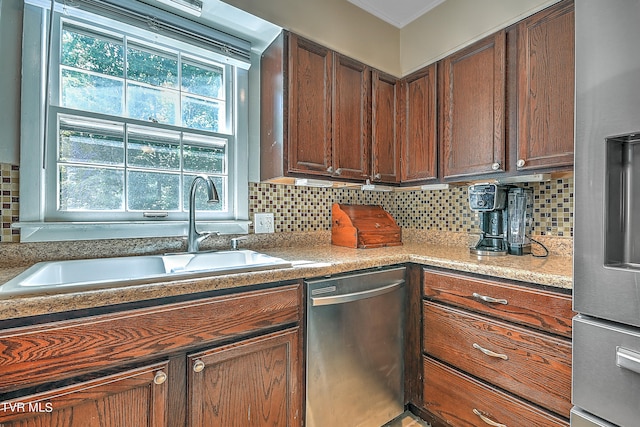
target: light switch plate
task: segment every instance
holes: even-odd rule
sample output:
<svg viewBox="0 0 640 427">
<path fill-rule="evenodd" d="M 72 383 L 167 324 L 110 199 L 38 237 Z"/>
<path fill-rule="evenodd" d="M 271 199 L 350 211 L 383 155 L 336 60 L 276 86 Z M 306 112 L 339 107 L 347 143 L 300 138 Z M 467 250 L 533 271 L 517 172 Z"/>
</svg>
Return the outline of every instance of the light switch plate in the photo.
<svg viewBox="0 0 640 427">
<path fill-rule="evenodd" d="M 257 234 L 270 233 L 274 233 L 274 213 L 254 213 L 254 232 Z"/>
</svg>

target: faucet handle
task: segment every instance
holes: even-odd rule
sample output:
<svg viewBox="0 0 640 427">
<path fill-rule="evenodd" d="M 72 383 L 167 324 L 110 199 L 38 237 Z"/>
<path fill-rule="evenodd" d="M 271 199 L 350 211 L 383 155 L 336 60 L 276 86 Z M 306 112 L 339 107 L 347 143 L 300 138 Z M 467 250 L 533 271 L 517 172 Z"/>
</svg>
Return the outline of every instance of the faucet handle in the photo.
<svg viewBox="0 0 640 427">
<path fill-rule="evenodd" d="M 248 238 L 248 236 L 240 236 L 242 237 L 237 237 L 231 238 L 231 249 L 234 250 L 238 250 L 238 242 L 240 241 L 247 240 Z"/>
</svg>

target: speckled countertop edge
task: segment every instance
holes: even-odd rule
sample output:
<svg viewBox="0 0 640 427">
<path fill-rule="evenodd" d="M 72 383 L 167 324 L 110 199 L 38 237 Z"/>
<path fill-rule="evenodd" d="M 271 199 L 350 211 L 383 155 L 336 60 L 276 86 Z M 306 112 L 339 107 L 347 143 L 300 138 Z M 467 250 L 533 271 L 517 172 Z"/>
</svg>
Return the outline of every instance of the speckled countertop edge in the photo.
<svg viewBox="0 0 640 427">
<path fill-rule="evenodd" d="M 291 261 L 294 267 L 281 269 L 180 280 L 169 282 L 164 281 L 78 292 L 47 295 L 15 296 L 0 300 L 0 320 L 32 316 L 167 297 L 260 284 L 332 275 L 357 270 L 410 262 L 431 266 L 566 289 L 572 289 L 572 262 L 570 257 L 552 255 L 546 258 L 508 256 L 479 259 L 469 253 L 468 248 L 460 246 L 445 246 L 430 244 L 409 243 L 401 246 L 373 249 L 353 249 L 323 244 L 309 246 L 264 249 L 259 251 Z M 0 283 L 4 283 L 23 271 L 27 268 L 0 268 Z"/>
</svg>

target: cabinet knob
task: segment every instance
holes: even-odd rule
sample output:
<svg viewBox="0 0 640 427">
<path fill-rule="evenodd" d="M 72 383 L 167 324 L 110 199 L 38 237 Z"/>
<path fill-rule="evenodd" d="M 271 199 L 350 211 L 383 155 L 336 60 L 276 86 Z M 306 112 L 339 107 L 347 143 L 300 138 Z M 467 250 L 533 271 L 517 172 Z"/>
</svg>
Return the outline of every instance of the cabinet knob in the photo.
<svg viewBox="0 0 640 427">
<path fill-rule="evenodd" d="M 474 408 L 473 413 L 479 417 L 482 421 L 489 425 L 493 427 L 508 427 L 504 424 L 493 421 L 484 415 L 478 410 Z"/>
<path fill-rule="evenodd" d="M 154 384 L 159 385 L 163 384 L 167 379 L 167 375 L 166 374 L 164 371 L 157 371 L 155 375 L 153 380 Z"/>
<path fill-rule="evenodd" d="M 492 170 L 496 171 L 500 169 L 500 163 L 496 162 L 491 165 Z"/>
<path fill-rule="evenodd" d="M 518 159 L 516 164 L 518 168 L 525 166 L 525 162 L 526 163 L 524 159 Z"/>
<path fill-rule="evenodd" d="M 326 171 L 329 173 L 333 173 L 333 167 L 331 166 L 329 166 Z"/>
<path fill-rule="evenodd" d="M 204 362 L 200 360 L 196 360 L 193 365 L 193 371 L 197 373 L 198 373 L 203 371 L 205 367 L 205 363 Z"/>
<path fill-rule="evenodd" d="M 375 181 L 376 180 L 380 180 L 381 179 L 381 175 L 380 173 L 376 173 L 374 176 Z"/>
</svg>

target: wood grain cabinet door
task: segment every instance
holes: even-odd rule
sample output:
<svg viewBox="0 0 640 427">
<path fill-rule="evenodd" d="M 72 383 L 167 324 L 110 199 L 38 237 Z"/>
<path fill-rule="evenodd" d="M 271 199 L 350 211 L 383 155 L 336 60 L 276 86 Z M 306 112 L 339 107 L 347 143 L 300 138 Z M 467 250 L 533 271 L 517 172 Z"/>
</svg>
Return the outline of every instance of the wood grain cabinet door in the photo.
<svg viewBox="0 0 640 427">
<path fill-rule="evenodd" d="M 375 70 L 372 73 L 372 165 L 371 178 L 373 182 L 396 183 L 400 181 L 400 144 L 398 128 L 398 112 L 399 106 L 400 84 L 397 78 Z"/>
<path fill-rule="evenodd" d="M 437 178 L 437 111 L 436 78 L 437 66 L 433 64 L 404 78 L 401 83 L 401 97 L 400 128 L 402 145 L 401 152 L 401 182 L 408 182 L 424 181 Z"/>
<path fill-rule="evenodd" d="M 301 383 L 298 327 L 197 353 L 188 356 L 188 427 L 260 427 L 265 426 L 292 427 L 302 425 Z"/>
<path fill-rule="evenodd" d="M 81 383 L 0 403 L 0 426 L 5 427 L 35 427 L 39 426 L 54 427 L 162 427 L 167 426 L 168 372 L 167 361 L 143 367 Z"/>
<path fill-rule="evenodd" d="M 333 63 L 334 63 L 333 102 L 332 111 L 333 115 L 332 126 L 332 174 L 340 178 L 364 180 L 370 176 L 371 150 L 371 71 L 369 67 L 363 64 L 335 52 Z"/>
<path fill-rule="evenodd" d="M 518 135 L 517 166 L 518 170 L 524 170 L 549 167 L 573 166 L 574 129 L 575 33 L 573 1 L 563 1 L 557 5 L 534 15 L 518 24 L 517 30 L 518 46 Z"/>
<path fill-rule="evenodd" d="M 449 178 L 505 171 L 505 140 L 506 48 L 506 37 L 504 29 L 444 59 L 440 73 L 441 95 L 440 100 L 442 169 L 444 178 Z"/>
<path fill-rule="evenodd" d="M 288 166 L 289 172 L 317 175 L 331 175 L 333 171 L 331 161 L 332 139 L 331 124 L 332 70 L 333 52 L 327 48 L 304 39 L 291 33 L 289 51 L 289 79 L 288 142 Z"/>
</svg>

